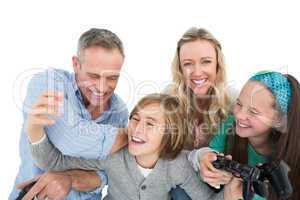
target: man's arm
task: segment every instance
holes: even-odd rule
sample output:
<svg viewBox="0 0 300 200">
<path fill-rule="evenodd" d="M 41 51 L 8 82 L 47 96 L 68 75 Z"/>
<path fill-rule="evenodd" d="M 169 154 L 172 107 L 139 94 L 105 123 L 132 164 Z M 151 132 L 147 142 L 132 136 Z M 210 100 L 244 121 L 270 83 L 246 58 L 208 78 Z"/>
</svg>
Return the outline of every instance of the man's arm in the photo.
<svg viewBox="0 0 300 200">
<path fill-rule="evenodd" d="M 116 151 L 127 144 L 127 138 L 120 134 L 119 128 L 113 126 L 109 124 L 99 124 L 92 120 L 87 120 L 82 117 L 79 109 L 75 109 L 78 104 L 71 98 L 67 98 L 67 97 L 75 94 L 68 94 L 70 91 L 68 80 L 64 75 L 52 69 L 35 75 L 34 76 L 29 83 L 27 95 L 24 104 L 23 109 L 25 116 L 25 120 L 27 114 L 30 113 L 32 107 L 38 100 L 41 95 L 47 91 L 60 92 L 63 94 L 63 104 L 61 110 L 60 116 L 54 116 L 49 119 L 53 120 L 50 128 L 50 125 L 45 127 L 46 132 L 51 131 L 50 141 L 54 138 L 60 138 L 56 140 L 51 141 L 62 151 L 66 154 L 79 156 L 91 159 L 104 159 L 108 154 Z M 120 112 L 120 127 L 126 124 L 122 123 L 127 120 L 127 110 L 125 107 L 124 110 Z M 58 85 L 63 83 L 62 87 Z M 52 96 L 48 102 L 51 102 Z M 52 81 L 52 85 L 48 83 Z M 65 143 L 62 145 L 61 141 Z M 54 82 L 60 82 L 57 84 Z"/>
<path fill-rule="evenodd" d="M 96 188 L 100 187 L 101 183 L 101 179 L 96 172 L 92 171 L 76 170 L 68 170 L 70 171 L 58 172 L 47 172 L 38 177 L 36 177 L 32 180 L 26 181 L 17 185 L 17 189 L 22 189 L 34 181 L 36 181 L 36 183 L 24 197 L 25 200 L 29 199 L 31 200 L 35 195 L 40 199 L 44 199 L 46 196 L 51 199 L 64 199 L 68 195 L 72 188 L 78 191 L 85 192 L 91 191 L 96 189 Z"/>
</svg>

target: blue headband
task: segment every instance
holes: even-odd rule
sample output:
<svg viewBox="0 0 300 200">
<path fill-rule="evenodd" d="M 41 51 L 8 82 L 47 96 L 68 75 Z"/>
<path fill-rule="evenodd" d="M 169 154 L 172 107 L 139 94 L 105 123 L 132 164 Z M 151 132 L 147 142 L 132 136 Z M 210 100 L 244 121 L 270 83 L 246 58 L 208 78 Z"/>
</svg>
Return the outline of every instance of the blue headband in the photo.
<svg viewBox="0 0 300 200">
<path fill-rule="evenodd" d="M 259 81 L 262 83 L 271 91 L 275 98 L 278 105 L 282 112 L 287 113 L 291 97 L 291 85 L 287 77 L 281 74 L 281 73 L 270 71 L 261 71 L 256 74 L 249 79 L 255 81 Z"/>
</svg>

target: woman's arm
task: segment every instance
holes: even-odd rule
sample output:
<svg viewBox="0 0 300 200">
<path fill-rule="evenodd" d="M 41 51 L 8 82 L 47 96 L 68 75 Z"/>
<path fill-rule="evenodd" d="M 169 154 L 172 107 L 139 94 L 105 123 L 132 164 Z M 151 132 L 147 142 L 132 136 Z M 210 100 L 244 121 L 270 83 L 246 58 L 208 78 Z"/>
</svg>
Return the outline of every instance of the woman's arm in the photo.
<svg viewBox="0 0 300 200">
<path fill-rule="evenodd" d="M 35 144 L 30 144 L 30 148 L 33 159 L 34 160 L 36 165 L 43 170 L 48 171 L 52 170 L 53 171 L 62 171 L 72 169 L 95 170 L 104 170 L 106 161 L 104 160 L 90 160 L 64 155 L 56 148 L 51 143 L 46 136 L 42 140 Z"/>
</svg>

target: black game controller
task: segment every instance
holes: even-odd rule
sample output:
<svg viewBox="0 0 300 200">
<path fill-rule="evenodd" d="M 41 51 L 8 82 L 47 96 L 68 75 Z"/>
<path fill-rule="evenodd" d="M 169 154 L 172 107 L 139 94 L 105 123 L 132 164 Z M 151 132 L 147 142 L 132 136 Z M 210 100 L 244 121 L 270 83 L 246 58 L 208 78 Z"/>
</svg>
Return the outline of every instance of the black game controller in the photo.
<svg viewBox="0 0 300 200">
<path fill-rule="evenodd" d="M 252 167 L 248 165 L 240 163 L 236 161 L 228 159 L 225 157 L 217 154 L 217 160 L 212 163 L 214 167 L 218 169 L 227 171 L 232 173 L 236 177 L 243 179 L 243 200 L 252 200 L 255 193 L 263 197 L 267 197 L 269 193 L 268 186 L 268 182 L 276 193 L 279 198 L 283 200 L 288 198 L 292 193 L 293 189 L 291 185 L 290 181 L 288 177 L 289 168 L 287 164 L 283 160 L 279 161 L 272 161 L 274 162 L 264 164 L 260 166 Z"/>
<path fill-rule="evenodd" d="M 36 182 L 37 181 L 33 182 L 28 185 L 21 190 L 18 197 L 17 196 L 16 200 L 22 200 L 22 199 L 27 193 L 34 185 Z M 33 198 L 32 200 L 34 200 Z"/>
</svg>

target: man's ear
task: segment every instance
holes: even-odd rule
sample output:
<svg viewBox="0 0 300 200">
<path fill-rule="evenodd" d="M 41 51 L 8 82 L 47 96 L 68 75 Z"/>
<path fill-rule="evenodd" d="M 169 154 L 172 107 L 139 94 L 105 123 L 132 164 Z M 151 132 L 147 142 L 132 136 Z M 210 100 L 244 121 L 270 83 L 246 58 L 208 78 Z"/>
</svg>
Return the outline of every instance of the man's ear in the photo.
<svg viewBox="0 0 300 200">
<path fill-rule="evenodd" d="M 72 59 L 72 63 L 75 74 L 76 73 L 80 70 L 80 65 L 79 60 L 77 56 L 73 56 Z"/>
</svg>

